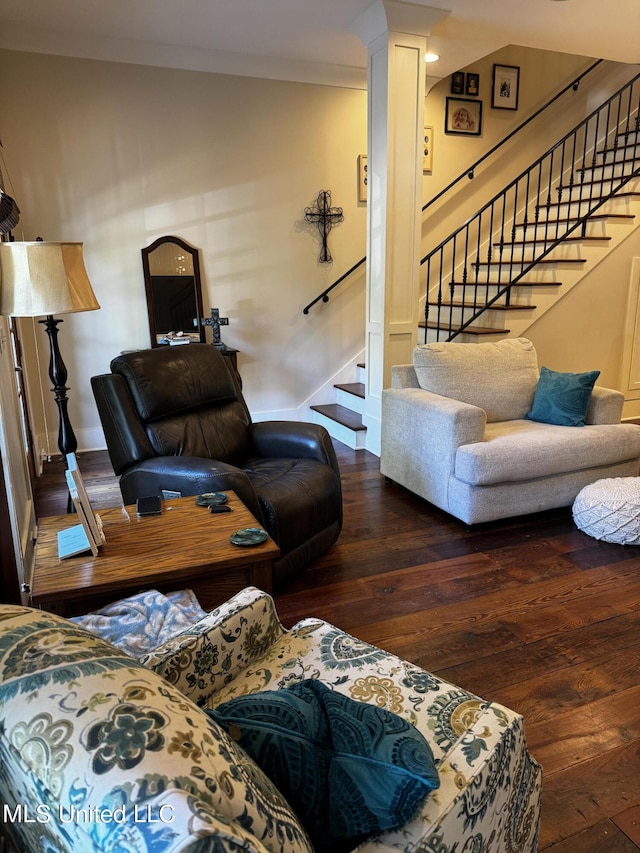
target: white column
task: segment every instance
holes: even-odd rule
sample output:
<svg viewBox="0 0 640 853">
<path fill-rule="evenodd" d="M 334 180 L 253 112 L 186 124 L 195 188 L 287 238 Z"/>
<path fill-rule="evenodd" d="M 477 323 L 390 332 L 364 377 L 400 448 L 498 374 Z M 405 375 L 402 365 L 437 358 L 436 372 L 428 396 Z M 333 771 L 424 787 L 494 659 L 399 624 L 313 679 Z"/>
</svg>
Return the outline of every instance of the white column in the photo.
<svg viewBox="0 0 640 853">
<path fill-rule="evenodd" d="M 390 384 L 391 365 L 412 362 L 412 352 L 417 341 L 420 276 L 419 272 L 422 194 L 422 141 L 424 129 L 425 71 L 424 56 L 431 27 L 448 12 L 424 6 L 378 0 L 351 26 L 368 47 L 368 173 L 366 347 L 367 383 L 364 422 L 367 427 L 367 449 L 379 456 L 381 427 L 381 391 Z"/>
</svg>

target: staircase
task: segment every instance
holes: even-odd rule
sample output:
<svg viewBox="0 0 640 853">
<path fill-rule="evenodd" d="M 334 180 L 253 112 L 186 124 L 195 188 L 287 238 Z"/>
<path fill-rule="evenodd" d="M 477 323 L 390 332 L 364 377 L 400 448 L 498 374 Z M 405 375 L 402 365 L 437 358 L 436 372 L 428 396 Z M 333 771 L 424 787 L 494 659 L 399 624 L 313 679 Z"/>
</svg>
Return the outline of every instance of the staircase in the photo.
<svg viewBox="0 0 640 853">
<path fill-rule="evenodd" d="M 640 74 L 583 121 L 421 261 L 425 271 L 424 321 L 420 323 L 419 340 L 427 343 L 442 340 L 464 342 L 523 335 L 530 326 L 587 275 L 640 224 Z M 314 422 L 322 423 L 333 437 L 355 449 L 364 447 L 366 427 L 362 423 L 365 392 L 365 365 L 360 363 L 355 383 L 336 385 L 336 403 L 311 406 Z"/>
<path fill-rule="evenodd" d="M 470 342 L 495 337 L 522 336 L 527 328 L 590 272 L 640 224 L 640 177 L 633 180 L 633 189 L 617 196 L 605 203 L 603 211 L 589 216 L 581 229 L 585 234 L 566 238 L 548 253 L 545 258 L 532 264 L 529 272 L 505 292 L 504 273 L 511 259 L 520 267 L 524 256 L 524 265 L 530 265 L 525 253 L 534 242 L 524 238 L 525 225 L 516 225 L 516 240 L 502 245 L 503 255 L 500 263 L 493 264 L 486 262 L 477 265 L 482 277 L 473 287 L 482 293 L 481 302 L 490 304 L 482 313 L 481 317 L 464 326 L 467 319 L 477 314 L 477 305 L 471 299 L 465 303 L 462 299 L 430 299 L 425 314 L 433 319 L 419 322 L 421 330 L 420 340 L 427 343 L 443 339 L 441 332 L 456 328 L 462 329 L 454 339 L 460 342 Z M 544 229 L 549 225 L 542 219 L 535 228 Z M 567 215 L 563 221 L 570 223 L 577 220 Z"/>
<path fill-rule="evenodd" d="M 463 342 L 494 335 L 519 335 L 590 271 L 630 233 L 640 212 L 640 75 L 575 128 L 492 199 L 422 260 L 426 279 L 422 341 L 457 340 Z"/>
<path fill-rule="evenodd" d="M 495 336 L 520 336 L 536 320 L 619 245 L 640 222 L 640 132 L 636 131 L 619 139 L 615 148 L 600 155 L 601 164 L 587 167 L 574 177 L 578 180 L 566 200 L 548 204 L 538 211 L 534 225 L 521 220 L 515 223 L 512 241 L 494 242 L 492 249 L 499 257 L 489 261 L 470 262 L 477 278 L 473 285 L 475 299 L 430 298 L 424 313 L 429 319 L 420 323 L 422 342 L 441 340 L 443 330 L 460 329 L 455 339 L 463 343 Z M 622 167 L 639 173 L 624 184 L 624 189 L 609 198 L 599 193 L 618 177 Z M 572 235 L 561 240 L 538 262 L 528 256 L 558 231 L 568 232 L 573 229 Z M 529 267 L 528 272 L 507 289 L 515 271 L 524 267 Z M 586 205 L 597 210 L 582 220 Z M 478 316 L 479 303 L 489 306 Z M 455 293 L 456 285 L 454 281 L 449 293 Z"/>
<path fill-rule="evenodd" d="M 336 392 L 336 402 L 324 405 L 314 405 L 310 407 L 313 413 L 313 422 L 325 426 L 331 436 L 342 443 L 353 449 L 364 449 L 366 428 L 363 424 L 362 415 L 364 411 L 365 389 L 365 363 L 359 363 L 356 368 L 357 374 L 355 382 L 334 385 Z"/>
</svg>

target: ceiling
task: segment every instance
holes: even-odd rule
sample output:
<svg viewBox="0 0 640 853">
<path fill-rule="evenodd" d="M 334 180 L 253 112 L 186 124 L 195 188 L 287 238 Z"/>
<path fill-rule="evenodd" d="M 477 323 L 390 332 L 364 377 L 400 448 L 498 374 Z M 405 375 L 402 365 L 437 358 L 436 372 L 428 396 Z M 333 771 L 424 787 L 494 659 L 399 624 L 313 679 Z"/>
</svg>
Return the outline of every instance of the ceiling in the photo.
<svg viewBox="0 0 640 853">
<path fill-rule="evenodd" d="M 383 9 L 383 0 L 20 0 L 0 0 L 0 48 L 236 74 L 361 87 L 366 86 L 366 48 L 351 26 L 372 5 Z M 421 0 L 408 3 L 384 0 L 384 10 L 390 13 L 410 12 L 415 20 L 424 15 L 425 31 L 429 33 L 429 48 L 440 54 L 442 60 L 429 67 L 430 76 L 443 77 L 506 45 L 513 44 L 640 64 L 640 0 L 618 0 L 609 7 L 600 0 L 442 0 L 443 9 L 431 7 Z"/>
</svg>

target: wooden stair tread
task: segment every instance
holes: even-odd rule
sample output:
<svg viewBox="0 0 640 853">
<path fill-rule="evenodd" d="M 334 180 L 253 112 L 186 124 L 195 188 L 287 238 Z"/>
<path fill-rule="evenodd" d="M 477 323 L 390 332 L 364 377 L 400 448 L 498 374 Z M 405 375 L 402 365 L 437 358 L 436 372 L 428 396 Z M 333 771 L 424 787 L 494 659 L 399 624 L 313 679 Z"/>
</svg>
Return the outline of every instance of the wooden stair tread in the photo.
<svg viewBox="0 0 640 853">
<path fill-rule="evenodd" d="M 615 149 L 611 148 L 605 152 L 603 151 L 598 152 L 597 156 L 601 158 L 607 156 L 612 153 L 623 154 L 622 158 L 599 162 L 576 169 L 574 173 L 578 175 L 591 170 L 607 166 L 628 163 L 634 164 L 640 160 L 640 155 L 623 156 L 627 154 L 627 149 L 635 149 L 638 143 L 628 143 L 624 145 L 620 145 Z"/>
<path fill-rule="evenodd" d="M 533 259 L 508 260 L 484 261 L 477 264 L 474 262 L 468 265 L 472 267 L 480 267 L 501 265 L 504 266 L 521 266 L 551 264 L 570 264 L 574 265 L 586 263 L 586 259 L 564 258 L 552 259 L 544 258 L 537 261 Z"/>
<path fill-rule="evenodd" d="M 571 236 L 563 239 L 560 244 L 572 242 L 589 243 L 605 243 L 613 239 L 609 236 Z M 496 247 L 504 246 L 502 248 L 519 247 L 523 247 L 529 245 L 539 245 L 546 242 L 542 239 L 537 240 L 533 239 L 528 240 L 505 242 L 501 244 L 497 243 L 492 244 Z M 547 242 L 556 242 L 548 239 Z"/>
<path fill-rule="evenodd" d="M 533 310 L 538 306 L 527 304 L 511 304 L 509 305 L 501 303 L 488 306 L 487 305 L 485 310 L 499 310 L 503 311 L 516 310 Z M 482 306 L 475 305 L 474 303 L 458 301 L 452 302 L 442 302 L 439 307 L 442 309 L 457 308 L 465 308 L 478 309 Z M 427 304 L 436 308 L 438 307 L 438 303 L 430 301 Z"/>
<path fill-rule="evenodd" d="M 596 187 L 602 187 L 612 183 L 612 178 L 601 178 L 585 180 L 579 184 L 574 184 L 572 188 L 568 185 L 557 188 L 557 191 L 562 193 L 558 203 L 565 203 L 563 204 L 597 201 L 602 198 L 601 189 L 596 189 Z M 587 193 L 580 195 L 580 189 L 595 190 L 596 195 L 591 195 Z M 613 200 L 626 194 L 624 193 L 618 193 L 613 194 L 608 200 Z M 635 181 L 640 179 L 640 175 L 629 177 L 629 181 Z M 627 195 L 634 195 L 637 191 L 628 192 Z"/>
<path fill-rule="evenodd" d="M 324 405 L 311 405 L 311 409 L 352 430 L 357 431 L 366 431 L 366 426 L 363 424 L 361 415 L 356 413 L 345 407 L 338 404 L 328 404 Z"/>
<path fill-rule="evenodd" d="M 510 329 L 500 329 L 488 327 L 476 326 L 468 326 L 459 332 L 462 334 L 477 335 L 507 335 L 510 333 Z M 435 330 L 449 328 L 444 325 L 440 325 L 431 321 L 426 323 L 421 320 L 418 324 L 420 328 L 425 328 Z"/>
<path fill-rule="evenodd" d="M 597 220 L 597 221 L 606 220 L 634 220 L 635 214 L 626 214 L 602 212 L 592 214 L 588 217 L 588 221 Z M 516 228 L 543 226 L 547 224 L 548 220 L 541 219 L 525 223 L 521 222 L 516 223 Z M 579 222 L 580 217 L 562 217 L 560 218 L 554 218 L 550 224 L 567 224 Z"/>
<path fill-rule="evenodd" d="M 557 202 L 553 202 L 546 204 L 540 206 L 540 210 L 556 207 L 566 204 L 585 204 L 603 201 L 603 202 L 615 200 L 621 198 L 636 198 L 640 197 L 640 191 L 630 191 L 626 192 L 619 192 L 606 199 L 602 197 L 598 196 L 583 199 L 575 198 Z"/>
<path fill-rule="evenodd" d="M 620 146 L 615 150 L 615 154 L 623 156 L 618 156 L 613 159 L 601 159 L 614 153 L 614 149 L 611 149 L 605 153 L 600 151 L 598 154 L 599 162 L 575 169 L 574 175 L 579 175 L 592 170 L 609 166 L 628 164 L 634 165 L 640 161 L 640 155 L 629 155 L 627 149 L 634 149 L 634 144 L 624 146 Z"/>
<path fill-rule="evenodd" d="M 353 383 L 334 384 L 335 389 L 344 391 L 360 398 L 364 399 L 366 394 L 366 387 L 364 383 L 357 382 Z"/>
<path fill-rule="evenodd" d="M 494 281 L 493 280 L 478 282 L 468 282 L 464 284 L 461 282 L 450 282 L 450 286 L 457 288 L 500 287 L 507 287 L 509 283 L 504 281 Z M 521 280 L 511 286 L 515 288 L 522 286 L 531 287 L 561 287 L 563 283 L 558 281 L 535 281 Z"/>
<path fill-rule="evenodd" d="M 616 180 L 620 180 L 620 176 L 607 178 L 603 177 L 599 178 L 590 178 L 571 185 L 559 185 L 555 190 L 570 193 L 584 187 L 593 187 L 597 185 L 608 184 L 613 184 Z M 632 174 L 622 176 L 630 181 L 637 180 L 640 176 Z M 604 166 L 611 166 L 620 164 L 624 161 L 617 161 L 613 163 L 604 164 Z M 593 167 L 589 167 L 588 170 L 592 170 L 596 168 L 603 168 L 603 165 Z M 615 198 L 619 193 L 614 193 Z"/>
</svg>

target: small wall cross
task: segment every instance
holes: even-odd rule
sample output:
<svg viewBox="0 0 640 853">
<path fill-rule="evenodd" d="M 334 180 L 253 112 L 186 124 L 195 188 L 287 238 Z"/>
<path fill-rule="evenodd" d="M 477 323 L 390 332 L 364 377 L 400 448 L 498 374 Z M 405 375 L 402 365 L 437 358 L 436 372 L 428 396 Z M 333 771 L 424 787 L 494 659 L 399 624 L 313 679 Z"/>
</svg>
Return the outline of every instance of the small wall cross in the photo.
<svg viewBox="0 0 640 853">
<path fill-rule="evenodd" d="M 220 317 L 218 308 L 211 308 L 211 318 L 207 318 L 202 320 L 203 325 L 212 327 L 212 345 L 222 349 L 226 348 L 226 345 L 221 341 L 220 328 L 223 325 L 229 325 L 229 319 L 225 317 Z"/>
<path fill-rule="evenodd" d="M 332 196 L 330 191 L 321 190 L 316 201 L 316 207 L 310 206 L 305 208 L 305 220 L 311 222 L 316 222 L 322 239 L 322 249 L 319 258 L 319 262 L 324 263 L 331 263 L 333 259 L 328 248 L 328 236 L 334 224 L 344 221 L 343 209 L 339 207 L 331 207 Z"/>
</svg>

